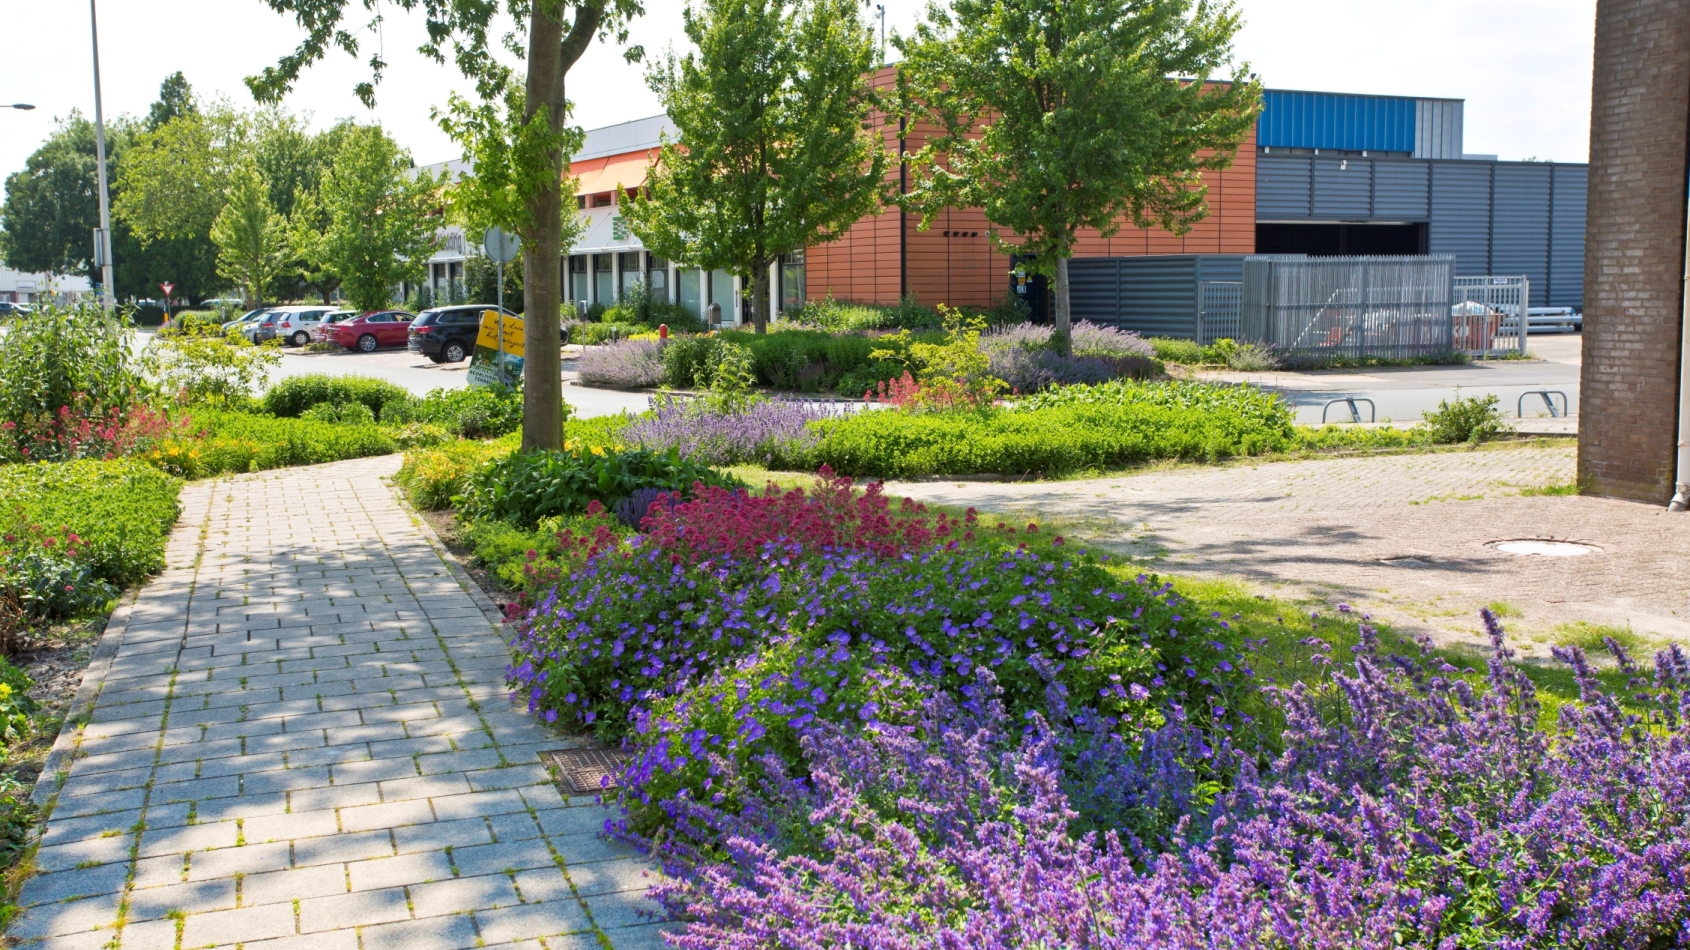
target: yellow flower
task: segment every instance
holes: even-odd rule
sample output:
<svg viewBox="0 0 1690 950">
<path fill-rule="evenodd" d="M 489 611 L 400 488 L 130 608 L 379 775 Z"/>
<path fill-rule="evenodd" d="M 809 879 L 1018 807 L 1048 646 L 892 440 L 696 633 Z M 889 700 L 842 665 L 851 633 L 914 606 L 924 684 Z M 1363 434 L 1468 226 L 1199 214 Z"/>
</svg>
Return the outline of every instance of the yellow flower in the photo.
<svg viewBox="0 0 1690 950">
<path fill-rule="evenodd" d="M 605 452 L 602 446 L 595 445 L 591 447 L 592 454 L 599 456 L 604 456 Z"/>
<path fill-rule="evenodd" d="M 11 695 L 12 689 L 8 684 L 0 683 L 0 697 L 6 697 Z"/>
</svg>

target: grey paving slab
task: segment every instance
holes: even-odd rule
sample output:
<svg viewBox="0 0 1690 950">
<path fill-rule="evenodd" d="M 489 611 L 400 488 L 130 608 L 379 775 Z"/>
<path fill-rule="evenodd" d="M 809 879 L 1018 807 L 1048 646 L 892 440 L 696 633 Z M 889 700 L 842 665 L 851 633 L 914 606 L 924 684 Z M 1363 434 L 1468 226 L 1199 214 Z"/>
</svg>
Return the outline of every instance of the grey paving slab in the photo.
<svg viewBox="0 0 1690 950">
<path fill-rule="evenodd" d="M 399 460 L 387 457 L 190 484 L 182 495 L 185 514 L 168 544 L 166 572 L 144 588 L 107 633 L 116 645 L 85 725 L 75 734 L 37 858 L 41 873 L 21 886 L 22 911 L 6 933 L 26 946 L 70 950 L 241 946 L 247 950 L 423 950 L 510 946 L 641 948 L 655 932 L 637 913 L 652 870 L 625 847 L 601 839 L 603 809 L 564 806 L 536 752 L 565 745 L 504 698 L 506 647 L 465 583 L 383 483 Z"/>
</svg>

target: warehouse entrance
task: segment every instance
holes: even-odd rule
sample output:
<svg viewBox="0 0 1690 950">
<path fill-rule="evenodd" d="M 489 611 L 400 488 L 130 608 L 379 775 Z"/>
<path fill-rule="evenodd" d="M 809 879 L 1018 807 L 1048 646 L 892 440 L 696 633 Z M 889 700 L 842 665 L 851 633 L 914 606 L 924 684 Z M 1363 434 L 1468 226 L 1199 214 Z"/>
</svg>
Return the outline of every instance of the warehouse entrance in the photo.
<svg viewBox="0 0 1690 950">
<path fill-rule="evenodd" d="M 1256 254 L 1303 254 L 1311 256 L 1398 256 L 1427 254 L 1427 225 L 1423 223 L 1393 224 L 1258 223 L 1256 227 Z"/>
</svg>

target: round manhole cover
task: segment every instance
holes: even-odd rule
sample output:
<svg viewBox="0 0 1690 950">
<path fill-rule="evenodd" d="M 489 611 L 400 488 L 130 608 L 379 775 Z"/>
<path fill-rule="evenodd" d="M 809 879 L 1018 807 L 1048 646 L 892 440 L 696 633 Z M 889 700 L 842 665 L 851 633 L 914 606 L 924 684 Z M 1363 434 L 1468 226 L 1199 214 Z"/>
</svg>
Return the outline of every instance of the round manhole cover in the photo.
<svg viewBox="0 0 1690 950">
<path fill-rule="evenodd" d="M 1532 539 L 1517 539 L 1492 542 L 1491 547 L 1508 554 L 1548 557 L 1575 557 L 1598 553 L 1600 549 L 1592 545 L 1568 541 L 1563 541 Z"/>
</svg>

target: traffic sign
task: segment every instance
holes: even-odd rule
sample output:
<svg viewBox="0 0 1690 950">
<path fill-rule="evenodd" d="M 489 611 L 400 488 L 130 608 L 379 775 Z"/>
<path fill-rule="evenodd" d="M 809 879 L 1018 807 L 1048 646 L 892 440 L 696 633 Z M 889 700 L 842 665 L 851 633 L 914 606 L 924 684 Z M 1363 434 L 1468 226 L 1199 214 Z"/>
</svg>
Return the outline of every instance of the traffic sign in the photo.
<svg viewBox="0 0 1690 950">
<path fill-rule="evenodd" d="M 174 284 L 170 282 L 165 282 L 160 285 L 162 290 L 166 297 L 170 296 L 175 288 Z"/>
<path fill-rule="evenodd" d="M 484 234 L 483 248 L 488 257 L 498 263 L 505 263 L 514 259 L 520 251 L 520 241 L 517 235 L 509 233 L 496 226 L 488 229 Z"/>
</svg>

